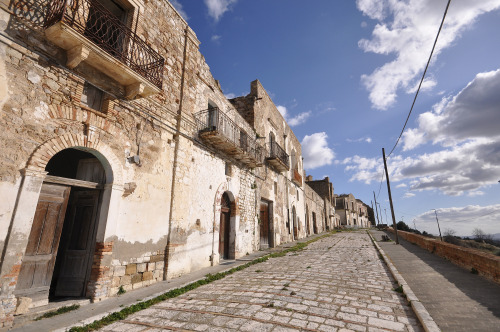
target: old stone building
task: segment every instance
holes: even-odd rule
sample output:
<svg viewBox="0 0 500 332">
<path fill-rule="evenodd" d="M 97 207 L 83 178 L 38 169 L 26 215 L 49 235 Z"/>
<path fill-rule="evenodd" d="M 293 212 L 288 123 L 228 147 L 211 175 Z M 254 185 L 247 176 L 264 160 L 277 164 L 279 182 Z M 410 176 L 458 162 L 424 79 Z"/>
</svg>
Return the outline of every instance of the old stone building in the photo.
<svg viewBox="0 0 500 332">
<path fill-rule="evenodd" d="M 309 187 L 318 195 L 322 198 L 323 202 L 323 213 L 325 217 L 321 220 L 325 220 L 324 224 L 323 229 L 329 230 L 340 226 L 340 216 L 336 214 L 335 207 L 335 198 L 333 184 L 330 182 L 328 176 L 321 180 L 313 180 L 313 177 L 310 175 L 306 177 L 306 192 L 311 191 L 307 189 Z M 306 211 L 308 211 L 312 214 L 307 213 L 307 218 L 308 222 L 312 220 L 312 225 L 313 229 L 317 229 L 317 211 L 313 208 L 310 209 L 309 206 L 306 206 Z"/>
<path fill-rule="evenodd" d="M 261 248 L 272 247 L 281 243 L 304 237 L 306 233 L 305 222 L 305 200 L 302 155 L 300 143 L 260 82 L 256 80 L 251 83 L 250 93 L 246 96 L 238 97 L 230 100 L 238 111 L 255 130 L 256 140 L 266 148 L 265 165 L 255 170 L 257 193 L 260 208 L 259 213 L 259 224 L 260 244 Z"/>
<path fill-rule="evenodd" d="M 0 136 L 2 159 L 0 163 L 0 248 L 2 252 L 0 267 L 0 327 L 11 326 L 14 313 L 22 313 L 21 308 L 40 306 L 60 297 L 86 297 L 96 301 L 115 295 L 121 287 L 126 290 L 142 287 L 158 281 L 179 276 L 263 248 L 294 240 L 333 227 L 324 197 L 305 185 L 300 143 L 260 83 L 252 81 L 250 94 L 230 101 L 226 99 L 199 50 L 199 40 L 187 24 L 167 0 L 0 0 L 0 108 Z M 318 216 L 316 229 L 308 222 L 312 211 Z"/>
<path fill-rule="evenodd" d="M 340 216 L 340 220 L 341 226 L 354 227 L 370 227 L 370 222 L 368 216 L 368 206 L 360 200 L 355 198 L 353 194 L 343 194 L 339 196 L 335 195 L 336 197 L 336 212 Z"/>
<path fill-rule="evenodd" d="M 2 251 L 0 324 L 8 326 L 21 299 L 37 306 L 59 297 L 88 297 L 99 300 L 117 293 L 119 288 L 132 289 L 186 273 L 252 252 L 259 247 L 254 169 L 263 163 L 264 149 L 255 138 L 255 131 L 225 98 L 198 49 L 199 42 L 193 32 L 168 1 L 106 0 L 1 1 L 2 45 L 0 49 L 1 151 L 4 157 L 0 163 L 0 247 Z"/>
</svg>

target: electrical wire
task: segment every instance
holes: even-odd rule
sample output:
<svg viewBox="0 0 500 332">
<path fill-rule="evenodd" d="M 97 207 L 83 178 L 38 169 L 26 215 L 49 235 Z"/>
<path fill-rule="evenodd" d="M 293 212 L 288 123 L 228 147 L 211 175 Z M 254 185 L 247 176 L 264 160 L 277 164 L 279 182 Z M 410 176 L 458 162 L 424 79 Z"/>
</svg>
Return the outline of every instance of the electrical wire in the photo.
<svg viewBox="0 0 500 332">
<path fill-rule="evenodd" d="M 398 144 L 403 134 L 411 114 L 421 87 L 422 85 L 427 71 L 436 45 L 445 20 L 451 0 L 448 0 L 448 1 L 442 20 L 437 34 L 429 57 L 423 74 L 421 79 L 417 90 L 411 107 L 409 112 L 402 130 L 394 146 L 388 155 L 387 157 L 388 159 Z"/>
</svg>

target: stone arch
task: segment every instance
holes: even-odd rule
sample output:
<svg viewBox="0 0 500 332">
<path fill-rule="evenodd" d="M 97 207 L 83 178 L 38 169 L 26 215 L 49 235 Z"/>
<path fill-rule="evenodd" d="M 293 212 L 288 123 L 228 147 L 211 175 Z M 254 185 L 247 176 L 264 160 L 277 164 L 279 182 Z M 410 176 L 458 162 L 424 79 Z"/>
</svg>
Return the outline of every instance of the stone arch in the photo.
<svg viewBox="0 0 500 332">
<path fill-rule="evenodd" d="M 229 236 L 229 245 L 227 259 L 235 259 L 236 257 L 237 240 L 236 231 L 238 227 L 239 219 L 239 207 L 235 196 L 232 191 L 229 190 L 228 182 L 224 182 L 219 185 L 215 196 L 214 209 L 214 215 L 213 250 L 212 248 L 214 254 L 220 252 L 215 247 L 216 240 L 215 233 L 216 229 L 220 232 L 220 224 L 222 212 L 221 210 L 222 204 L 223 195 L 227 195 L 229 199 L 230 203 L 230 216 L 229 225 L 230 229 Z M 223 257 L 219 257 L 220 260 Z"/>
<path fill-rule="evenodd" d="M 111 148 L 106 144 L 100 141 L 96 128 L 92 128 L 88 130 L 88 135 L 69 133 L 56 137 L 39 146 L 32 154 L 27 163 L 26 168 L 35 171 L 43 172 L 48 162 L 54 155 L 63 150 L 69 148 L 79 148 L 96 156 L 102 164 L 105 169 L 106 175 L 106 184 L 123 185 L 123 175 L 122 166 L 119 160 L 116 156 Z"/>
</svg>

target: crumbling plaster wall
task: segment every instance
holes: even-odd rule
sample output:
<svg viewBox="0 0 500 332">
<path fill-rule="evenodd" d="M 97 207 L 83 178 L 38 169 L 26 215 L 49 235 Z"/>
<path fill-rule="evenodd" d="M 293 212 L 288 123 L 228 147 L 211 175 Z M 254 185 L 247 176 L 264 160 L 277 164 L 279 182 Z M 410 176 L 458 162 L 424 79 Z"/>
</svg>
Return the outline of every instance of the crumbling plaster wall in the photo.
<svg viewBox="0 0 500 332">
<path fill-rule="evenodd" d="M 294 150 L 299 161 L 299 172 L 303 175 L 300 143 L 297 139 L 259 80 L 251 81 L 250 92 L 247 96 L 239 97 L 231 100 L 232 104 L 236 107 L 238 111 L 255 129 L 257 140 L 266 146 L 269 152 L 269 141 L 270 133 L 274 134 L 275 142 L 289 154 L 290 170 L 281 172 L 266 163 L 264 167 L 255 170 L 256 178 L 259 189 L 259 200 L 264 199 L 272 202 L 274 215 L 270 219 L 273 223 L 271 228 L 274 232 L 274 245 L 293 240 L 292 210 L 295 206 L 299 239 L 305 236 L 305 210 L 303 185 L 298 185 L 292 182 L 293 174 L 291 155 Z"/>
<path fill-rule="evenodd" d="M 13 214 L 23 178 L 21 172 L 28 164 L 34 153 L 46 142 L 70 135 L 83 138 L 87 124 L 94 126 L 97 134 L 96 144 L 91 146 L 89 151 L 98 154 L 101 146 L 105 146 L 118 162 L 114 164 L 113 172 L 120 173 L 119 196 L 115 198 L 108 214 L 113 217 L 103 229 L 98 265 L 102 267 L 99 277 L 104 281 L 95 287 L 100 298 L 115 294 L 120 286 L 131 289 L 163 279 L 165 253 L 168 241 L 173 166 L 176 138 L 180 136 L 175 191 L 181 199 L 174 200 L 172 240 L 182 244 L 182 255 L 171 264 L 172 275 L 178 275 L 207 266 L 213 240 L 213 213 L 205 215 L 205 211 L 213 210 L 216 187 L 225 181 L 235 198 L 238 208 L 238 220 L 236 234 L 236 256 L 255 250 L 254 234 L 256 223 L 254 177 L 249 169 L 197 142 L 192 114 L 206 108 L 207 98 L 217 100 L 237 123 L 251 134 L 252 129 L 227 101 L 218 87 L 200 53 L 195 35 L 167 1 L 148 1 L 141 12 L 138 27 L 138 34 L 165 58 L 163 91 L 158 95 L 130 102 L 121 99 L 125 91 L 108 77 L 83 62 L 71 72 L 65 66 L 65 52 L 46 41 L 39 25 L 40 17 L 29 16 L 22 21 L 13 16 L 6 2 L 2 0 L 0 14 L 0 28 L 10 39 L 3 38 L 0 50 L 0 82 L 0 127 L 1 152 L 4 157 L 0 162 L 0 189 L 4 198 L 0 204 L 0 248 L 9 240 L 9 247 L 2 268 L 2 294 L 12 294 L 16 280 L 10 277 L 12 270 L 19 269 L 34 215 L 18 216 L 23 222 L 12 227 Z M 85 79 L 109 94 L 114 104 L 105 115 L 81 106 L 78 93 Z M 33 210 L 43 177 L 42 173 L 31 196 Z M 233 163 L 233 175 L 228 178 L 224 174 L 226 160 Z M 138 155 L 140 146 L 141 166 L 128 162 L 127 157 Z M 182 104 L 180 134 L 176 137 L 177 114 Z M 65 148 L 80 145 L 68 143 L 54 147 L 54 153 Z M 15 308 L 15 299 L 3 297 L 2 302 L 10 301 Z M 183 77 L 185 95 L 181 94 Z M 202 204 L 190 204 L 194 199 Z M 186 62 L 183 54 L 186 45 Z"/>
</svg>

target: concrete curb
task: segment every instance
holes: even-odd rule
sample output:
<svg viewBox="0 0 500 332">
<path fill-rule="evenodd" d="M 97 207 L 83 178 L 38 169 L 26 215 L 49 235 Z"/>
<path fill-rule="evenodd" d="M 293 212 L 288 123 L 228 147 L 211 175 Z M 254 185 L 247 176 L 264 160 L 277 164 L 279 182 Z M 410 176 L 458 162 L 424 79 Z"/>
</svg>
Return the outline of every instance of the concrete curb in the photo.
<svg viewBox="0 0 500 332">
<path fill-rule="evenodd" d="M 383 250 L 378 244 L 368 230 L 367 233 L 371 238 L 374 245 L 378 251 L 382 256 L 393 276 L 397 280 L 398 284 L 402 286 L 403 292 L 406 296 L 412 308 L 417 316 L 425 331 L 430 332 L 439 332 L 441 331 L 438 326 L 433 319 L 424 306 L 417 297 L 393 264 L 389 256 L 387 256 Z"/>
</svg>

